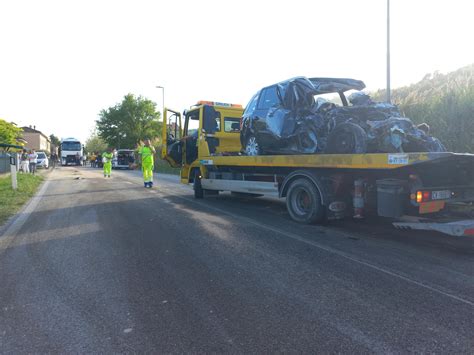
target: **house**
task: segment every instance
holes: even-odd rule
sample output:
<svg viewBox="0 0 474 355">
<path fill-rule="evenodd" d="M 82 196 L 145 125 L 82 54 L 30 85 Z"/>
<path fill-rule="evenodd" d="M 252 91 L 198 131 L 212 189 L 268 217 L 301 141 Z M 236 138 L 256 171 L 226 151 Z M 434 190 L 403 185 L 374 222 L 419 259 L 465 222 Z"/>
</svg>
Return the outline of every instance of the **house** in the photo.
<svg viewBox="0 0 474 355">
<path fill-rule="evenodd" d="M 49 154 L 51 151 L 51 143 L 49 137 L 40 131 L 36 130 L 35 126 L 31 127 L 32 126 L 26 127 L 22 127 L 23 131 L 22 134 L 22 138 L 27 141 L 25 148 L 29 150 L 30 149 L 34 149 L 38 151 L 44 151 Z"/>
</svg>

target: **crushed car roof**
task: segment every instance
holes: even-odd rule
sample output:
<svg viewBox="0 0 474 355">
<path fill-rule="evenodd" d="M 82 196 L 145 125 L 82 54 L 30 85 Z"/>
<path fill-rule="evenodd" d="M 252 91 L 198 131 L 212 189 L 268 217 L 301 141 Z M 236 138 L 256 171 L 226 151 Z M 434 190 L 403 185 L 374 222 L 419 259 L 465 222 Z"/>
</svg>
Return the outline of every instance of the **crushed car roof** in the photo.
<svg viewBox="0 0 474 355">
<path fill-rule="evenodd" d="M 366 86 L 363 81 L 349 78 L 326 78 L 322 77 L 316 78 L 309 78 L 302 76 L 287 79 L 276 84 L 283 87 L 291 83 L 299 85 L 306 86 L 311 92 L 314 96 L 315 95 L 338 92 L 343 92 L 351 90 L 363 90 Z"/>
<path fill-rule="evenodd" d="M 353 79 L 347 78 L 308 78 L 314 86 L 317 92 L 316 94 L 322 94 L 336 92 L 344 92 L 350 90 L 361 90 L 366 87 L 364 82 L 360 80 Z"/>
<path fill-rule="evenodd" d="M 286 108 L 291 109 L 307 107 L 311 106 L 314 101 L 313 96 L 316 95 L 331 93 L 337 93 L 341 94 L 346 91 L 351 90 L 361 90 L 366 87 L 363 82 L 359 80 L 344 78 L 316 78 L 297 77 L 278 83 L 277 85 L 284 93 L 283 97 L 281 97 L 283 103 Z"/>
</svg>

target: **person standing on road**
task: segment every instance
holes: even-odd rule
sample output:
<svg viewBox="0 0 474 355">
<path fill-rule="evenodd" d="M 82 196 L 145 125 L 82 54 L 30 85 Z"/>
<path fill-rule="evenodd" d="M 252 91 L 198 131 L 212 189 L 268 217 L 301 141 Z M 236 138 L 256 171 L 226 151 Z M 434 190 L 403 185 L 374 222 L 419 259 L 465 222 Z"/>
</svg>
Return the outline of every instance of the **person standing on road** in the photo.
<svg viewBox="0 0 474 355">
<path fill-rule="evenodd" d="M 56 167 L 57 157 L 56 153 L 54 152 L 50 155 L 50 159 L 53 170 Z"/>
<path fill-rule="evenodd" d="M 145 188 L 153 188 L 153 178 L 154 160 L 155 148 L 151 144 L 150 139 L 144 139 L 144 145 L 140 148 L 139 152 L 141 163 L 143 173 L 144 185 Z"/>
<path fill-rule="evenodd" d="M 36 172 L 36 168 L 37 160 L 38 156 L 34 149 L 32 149 L 28 157 L 29 159 L 29 164 L 30 172 L 33 174 L 37 173 Z"/>
<path fill-rule="evenodd" d="M 29 173 L 29 156 L 25 148 L 23 151 L 21 155 L 21 169 L 23 173 Z"/>
<path fill-rule="evenodd" d="M 109 177 L 110 179 L 112 165 L 113 153 L 112 153 L 109 148 L 107 151 L 102 154 L 103 169 L 104 173 L 104 177 Z"/>
<path fill-rule="evenodd" d="M 90 164 L 92 168 L 95 168 L 96 159 L 96 155 L 94 152 L 90 155 L 89 160 L 90 158 Z"/>
<path fill-rule="evenodd" d="M 97 155 L 96 162 L 96 168 L 103 168 L 102 156 L 99 152 Z"/>
</svg>

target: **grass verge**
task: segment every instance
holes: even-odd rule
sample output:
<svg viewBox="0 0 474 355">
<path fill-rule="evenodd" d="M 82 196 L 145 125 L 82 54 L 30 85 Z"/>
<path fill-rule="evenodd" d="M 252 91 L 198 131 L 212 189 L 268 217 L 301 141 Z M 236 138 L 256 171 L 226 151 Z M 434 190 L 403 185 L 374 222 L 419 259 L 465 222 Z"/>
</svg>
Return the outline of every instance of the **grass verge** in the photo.
<svg viewBox="0 0 474 355">
<path fill-rule="evenodd" d="M 2 225 L 9 217 L 17 212 L 23 205 L 26 202 L 34 195 L 38 187 L 43 180 L 43 176 L 28 174 L 17 174 L 18 180 L 18 188 L 16 191 L 11 188 L 11 178 L 9 174 L 7 174 L 0 177 L 0 225 Z"/>
<path fill-rule="evenodd" d="M 169 174 L 180 175 L 180 169 L 178 168 L 172 168 L 169 164 L 169 163 L 161 159 L 157 158 L 154 162 L 154 171 L 157 173 L 164 173 Z"/>
</svg>

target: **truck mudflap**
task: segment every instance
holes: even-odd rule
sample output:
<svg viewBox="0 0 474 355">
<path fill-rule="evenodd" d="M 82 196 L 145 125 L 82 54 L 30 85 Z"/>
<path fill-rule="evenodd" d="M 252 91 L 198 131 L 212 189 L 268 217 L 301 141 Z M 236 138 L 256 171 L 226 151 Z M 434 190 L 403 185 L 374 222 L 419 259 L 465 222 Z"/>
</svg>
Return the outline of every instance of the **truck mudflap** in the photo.
<svg viewBox="0 0 474 355">
<path fill-rule="evenodd" d="M 423 230 L 434 231 L 440 232 L 452 236 L 474 236 L 474 219 L 467 220 L 463 220 L 441 223 L 443 222 L 394 222 L 393 224 L 396 228 L 403 229 Z"/>
</svg>

